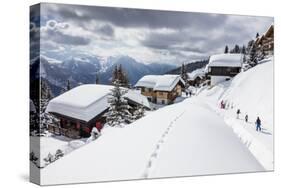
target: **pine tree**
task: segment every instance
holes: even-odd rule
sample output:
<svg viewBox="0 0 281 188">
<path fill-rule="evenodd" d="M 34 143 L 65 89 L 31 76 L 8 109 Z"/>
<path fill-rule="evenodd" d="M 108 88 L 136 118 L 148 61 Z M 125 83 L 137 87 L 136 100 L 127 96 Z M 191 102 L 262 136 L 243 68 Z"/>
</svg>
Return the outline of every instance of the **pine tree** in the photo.
<svg viewBox="0 0 281 188">
<path fill-rule="evenodd" d="M 95 84 L 99 84 L 99 76 L 100 75 L 96 74 Z"/>
<path fill-rule="evenodd" d="M 135 110 L 134 113 L 134 119 L 138 119 L 144 116 L 145 112 L 144 106 L 142 105 L 138 105 Z"/>
<path fill-rule="evenodd" d="M 127 101 L 123 96 L 126 92 L 125 90 L 121 88 L 121 85 L 119 80 L 115 80 L 113 84 L 114 84 L 114 88 L 111 91 L 110 97 L 108 99 L 109 105 L 110 103 L 109 111 L 105 114 L 106 118 L 106 122 L 111 126 L 123 126 L 123 124 L 127 124 L 132 122 L 133 118 L 132 115 L 129 110 L 131 108 L 130 107 L 127 102 Z"/>
<path fill-rule="evenodd" d="M 118 67 L 119 66 L 115 65 L 112 73 L 112 85 L 118 78 Z"/>
<path fill-rule="evenodd" d="M 241 51 L 242 54 L 246 54 L 246 49 L 245 45 L 243 45 Z"/>
<path fill-rule="evenodd" d="M 184 81 L 185 85 L 186 88 L 187 86 L 187 82 L 188 84 L 187 79 L 188 81 L 188 76 L 185 64 L 183 63 L 181 67 L 181 77 Z"/>
<path fill-rule="evenodd" d="M 49 124 L 57 124 L 59 120 L 52 115 L 46 112 L 46 109 L 49 102 L 53 97 L 51 90 L 46 81 L 42 80 L 41 81 L 41 94 L 40 103 L 39 116 L 40 120 L 39 127 L 37 131 L 38 134 L 41 135 L 45 133 L 47 129 Z"/>
<path fill-rule="evenodd" d="M 258 38 L 260 36 L 258 32 L 256 34 L 256 38 Z"/>
<path fill-rule="evenodd" d="M 250 66 L 255 66 L 257 63 L 258 59 L 258 55 L 255 43 L 252 39 L 250 42 L 249 40 L 248 46 L 248 50 L 249 48 L 248 53 L 248 64 L 252 65 Z"/>
<path fill-rule="evenodd" d="M 70 81 L 68 79 L 67 82 L 66 91 L 69 91 L 71 88 Z"/>
<path fill-rule="evenodd" d="M 234 48 L 234 53 L 240 53 L 240 49 L 239 45 L 236 44 Z"/>
<path fill-rule="evenodd" d="M 226 55 L 229 51 L 229 49 L 227 45 L 226 44 L 224 52 Z"/>
</svg>

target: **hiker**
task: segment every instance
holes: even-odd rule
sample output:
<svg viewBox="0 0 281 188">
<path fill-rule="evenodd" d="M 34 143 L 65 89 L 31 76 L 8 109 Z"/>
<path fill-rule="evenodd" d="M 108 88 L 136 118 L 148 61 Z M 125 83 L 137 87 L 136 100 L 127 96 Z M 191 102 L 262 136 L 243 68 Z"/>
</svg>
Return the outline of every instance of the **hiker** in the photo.
<svg viewBox="0 0 281 188">
<path fill-rule="evenodd" d="M 256 131 L 261 131 L 261 121 L 259 117 L 257 117 L 257 119 L 255 123 L 256 123 Z"/>
<path fill-rule="evenodd" d="M 221 109 L 225 108 L 224 107 L 224 103 L 223 102 L 225 101 L 222 100 L 220 104 Z"/>
<path fill-rule="evenodd" d="M 241 113 L 240 110 L 241 109 L 238 109 L 236 115 L 237 113 L 237 119 L 239 119 L 239 114 Z"/>
<path fill-rule="evenodd" d="M 248 120 L 248 114 L 246 114 L 245 117 L 245 121 L 247 124 Z"/>
</svg>

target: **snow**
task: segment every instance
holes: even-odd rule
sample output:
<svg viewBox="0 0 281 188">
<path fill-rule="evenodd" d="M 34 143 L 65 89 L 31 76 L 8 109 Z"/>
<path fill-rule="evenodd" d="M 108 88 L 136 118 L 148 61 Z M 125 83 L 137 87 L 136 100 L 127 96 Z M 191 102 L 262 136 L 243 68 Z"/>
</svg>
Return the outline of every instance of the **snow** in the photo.
<svg viewBox="0 0 281 188">
<path fill-rule="evenodd" d="M 143 77 L 137 82 L 135 86 L 138 87 L 142 87 L 151 88 L 155 91 L 171 91 L 176 85 L 180 80 L 183 84 L 184 82 L 179 75 L 170 75 L 166 74 L 168 75 L 147 75 Z"/>
<path fill-rule="evenodd" d="M 198 69 L 197 69 L 193 71 L 190 73 L 188 73 L 188 77 L 190 77 L 187 79 L 192 80 L 196 79 L 196 77 L 203 77 L 205 74 L 205 67 L 202 68 Z"/>
<path fill-rule="evenodd" d="M 170 105 L 149 113 L 144 117 L 123 128 L 113 127 L 106 127 L 102 129 L 101 136 L 96 140 L 72 152 L 41 170 L 41 184 L 46 185 L 72 183 L 136 179 L 201 175 L 269 171 L 273 170 L 273 62 L 270 60 L 254 67 L 245 72 L 241 72 L 230 81 L 223 82 L 217 85 L 200 89 L 195 95 L 176 104 Z M 262 132 L 256 132 L 254 122 L 258 114 L 262 121 Z M 220 100 L 226 101 L 226 109 L 219 109 Z M 236 119 L 236 111 L 239 107 L 242 113 L 240 119 Z M 249 122 L 245 123 L 243 119 L 246 112 L 249 116 Z"/>
<path fill-rule="evenodd" d="M 53 112 L 61 114 L 81 120 L 88 121 L 105 110 L 109 107 L 107 100 L 107 98 L 113 86 L 102 85 L 90 84 L 85 84 L 72 89 L 53 99 L 49 103 L 47 107 L 47 112 Z"/>
<path fill-rule="evenodd" d="M 217 55 L 213 55 L 210 57 L 209 64 L 206 66 L 211 67 L 242 67 L 243 54 L 218 54 Z"/>
<path fill-rule="evenodd" d="M 83 120 L 88 122 L 88 121 L 105 110 L 109 107 L 108 98 L 110 93 L 113 86 L 106 85 L 92 84 L 86 84 L 74 88 L 51 100 L 48 105 L 46 111 L 49 112 L 53 112 L 57 113 L 78 119 Z M 145 106 L 150 109 L 150 105 L 146 97 L 142 95 L 136 91 L 126 89 L 128 91 L 124 96 L 137 103 Z"/>
<path fill-rule="evenodd" d="M 129 90 L 124 96 L 124 98 L 126 98 L 135 102 L 148 108 L 151 109 L 149 102 L 147 99 L 147 97 L 146 97 L 138 92 L 139 91 L 133 90 Z"/>
<path fill-rule="evenodd" d="M 41 170 L 41 183 L 44 185 L 49 184 L 74 183 L 84 182 L 150 178 L 165 177 L 179 173 L 184 172 L 182 175 L 225 173 L 263 171 L 263 167 L 257 162 L 253 156 L 240 141 L 228 126 L 210 109 L 206 105 L 196 98 L 189 98 L 182 102 L 174 105 L 167 106 L 151 113 L 124 128 L 114 128 L 108 127 L 103 129 L 101 137 L 97 140 L 88 144 L 53 163 Z M 202 117 L 208 121 L 213 123 L 202 124 Z M 166 159 L 171 160 L 167 162 Z"/>
<path fill-rule="evenodd" d="M 273 170 L 274 163 L 273 154 L 273 124 L 274 126 L 273 117 L 274 112 L 273 93 L 273 59 L 270 58 L 261 62 L 257 66 L 239 74 L 233 78 L 233 80 L 219 84 L 211 88 L 200 93 L 199 96 L 204 100 L 208 99 L 209 104 L 224 120 L 227 125 L 232 128 L 235 133 L 248 148 L 251 152 L 263 166 L 266 170 Z M 262 123 L 262 131 L 257 133 L 256 129 L 255 122 L 258 115 L 261 119 Z M 226 111 L 218 108 L 219 104 L 222 100 L 226 102 L 229 107 Z M 236 119 L 236 112 L 239 108 L 241 112 L 240 119 Z M 249 116 L 249 120 L 247 124 L 244 120 L 246 114 Z M 233 109 L 230 107 L 233 106 Z"/>
</svg>

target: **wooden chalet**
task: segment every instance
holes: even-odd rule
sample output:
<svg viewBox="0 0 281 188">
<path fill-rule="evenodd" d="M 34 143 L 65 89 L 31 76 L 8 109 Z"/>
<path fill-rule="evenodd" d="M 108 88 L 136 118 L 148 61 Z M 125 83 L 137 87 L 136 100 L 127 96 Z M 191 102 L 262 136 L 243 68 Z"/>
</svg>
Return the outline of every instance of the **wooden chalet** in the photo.
<svg viewBox="0 0 281 188">
<path fill-rule="evenodd" d="M 49 103 L 46 110 L 48 113 L 52 114 L 60 120 L 58 125 L 48 125 L 48 130 L 53 133 L 59 135 L 63 135 L 75 139 L 83 137 L 89 137 L 91 133 L 92 128 L 95 127 L 99 130 L 101 129 L 106 121 L 104 114 L 108 111 L 109 107 L 108 98 L 110 93 L 113 86 L 92 84 L 85 84 L 72 89 L 53 99 Z M 150 109 L 149 103 L 145 97 L 139 94 L 130 92 L 131 93 L 124 96 L 130 101 L 129 105 L 144 105 L 146 109 Z"/>
<path fill-rule="evenodd" d="M 210 85 L 214 85 L 219 82 L 227 80 L 236 75 L 240 72 L 242 68 L 243 56 L 242 54 L 217 54 L 219 55 L 214 55 L 210 57 L 209 63 L 206 67 L 207 75 L 209 76 L 211 80 Z"/>
<path fill-rule="evenodd" d="M 142 95 L 146 96 L 149 101 L 153 103 L 160 104 L 172 104 L 174 101 L 176 97 L 181 96 L 182 90 L 185 86 L 184 82 L 179 75 L 147 75 L 143 77 L 136 83 L 135 87 L 140 89 Z"/>
<path fill-rule="evenodd" d="M 258 50 L 262 52 L 266 54 L 264 55 L 273 55 L 274 51 L 274 27 L 272 24 L 267 31 L 261 36 L 259 37 L 255 40 L 255 44 Z"/>
</svg>

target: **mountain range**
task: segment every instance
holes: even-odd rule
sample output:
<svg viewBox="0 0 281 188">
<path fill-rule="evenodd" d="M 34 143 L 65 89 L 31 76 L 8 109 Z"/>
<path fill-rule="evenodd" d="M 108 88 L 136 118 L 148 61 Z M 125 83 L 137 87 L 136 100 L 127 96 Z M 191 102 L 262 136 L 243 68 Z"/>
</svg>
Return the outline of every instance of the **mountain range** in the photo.
<svg viewBox="0 0 281 188">
<path fill-rule="evenodd" d="M 127 74 L 130 84 L 134 85 L 142 76 L 150 74 L 154 74 L 158 75 L 166 73 L 176 68 L 176 66 L 168 64 L 160 63 L 156 63 L 146 64 L 139 62 L 133 58 L 129 56 L 109 57 L 107 58 L 95 56 L 86 56 L 86 55 L 79 57 L 70 57 L 62 61 L 58 61 L 48 57 L 41 55 L 36 58 L 31 60 L 30 65 L 30 69 L 31 79 L 37 79 L 40 70 L 40 77 L 46 81 L 50 87 L 54 96 L 59 95 L 66 86 L 69 80 L 71 87 L 74 87 L 78 85 L 83 84 L 95 83 L 96 77 L 98 75 L 100 84 L 111 84 L 112 72 L 115 66 L 120 64 Z"/>
</svg>

